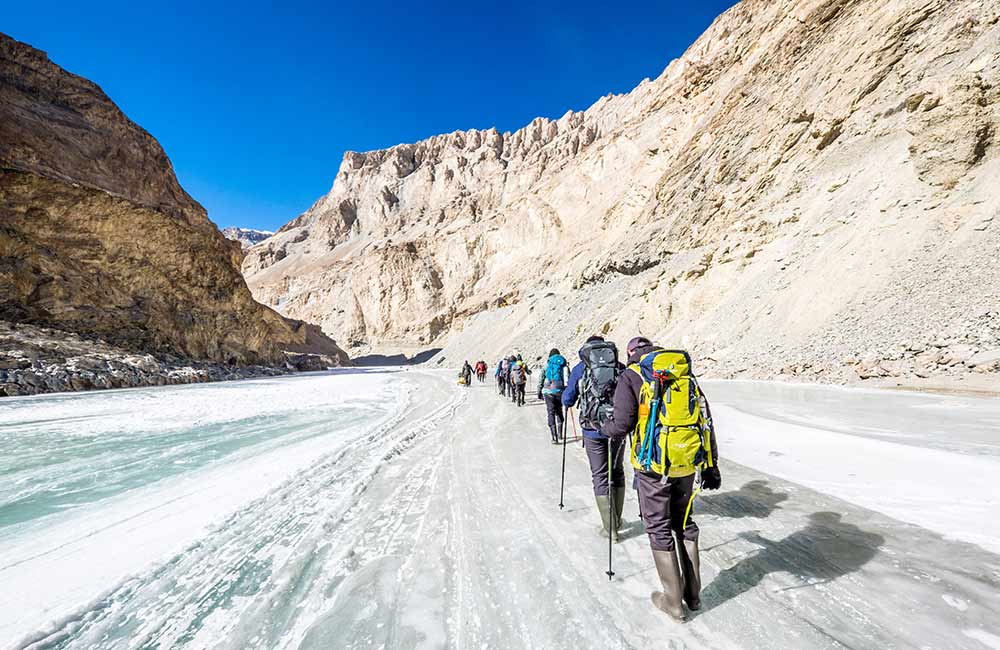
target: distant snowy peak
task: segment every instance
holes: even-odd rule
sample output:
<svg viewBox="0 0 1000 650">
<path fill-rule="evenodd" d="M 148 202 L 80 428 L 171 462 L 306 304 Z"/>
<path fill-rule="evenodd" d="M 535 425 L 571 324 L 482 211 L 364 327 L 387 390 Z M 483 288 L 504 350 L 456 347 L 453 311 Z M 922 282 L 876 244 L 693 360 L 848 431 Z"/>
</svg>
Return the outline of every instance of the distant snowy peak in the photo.
<svg viewBox="0 0 1000 650">
<path fill-rule="evenodd" d="M 230 240 L 239 241 L 243 249 L 245 250 L 271 237 L 275 233 L 268 231 L 235 227 L 229 227 L 222 230 L 223 235 Z"/>
</svg>

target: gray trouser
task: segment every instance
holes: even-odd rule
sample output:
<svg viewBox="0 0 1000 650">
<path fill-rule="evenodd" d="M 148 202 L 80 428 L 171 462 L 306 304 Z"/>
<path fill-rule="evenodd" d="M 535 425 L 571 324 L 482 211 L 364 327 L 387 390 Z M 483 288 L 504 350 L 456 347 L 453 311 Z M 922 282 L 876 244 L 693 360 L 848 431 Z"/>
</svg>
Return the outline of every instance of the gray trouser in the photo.
<svg viewBox="0 0 1000 650">
<path fill-rule="evenodd" d="M 668 478 L 664 484 L 660 476 L 636 472 L 636 483 L 641 513 L 652 550 L 671 551 L 676 547 L 671 531 L 676 533 L 679 539 L 698 540 L 699 529 L 690 515 L 684 528 L 685 513 L 691 500 L 694 484 L 694 475 L 680 478 Z"/>
<path fill-rule="evenodd" d="M 599 439 L 584 437 L 584 445 L 591 470 L 593 487 L 595 496 L 609 495 L 608 470 L 608 439 Z M 627 440 L 623 438 L 613 439 L 611 444 L 613 457 L 612 480 L 614 487 L 625 487 L 623 460 L 623 454 Z"/>
</svg>

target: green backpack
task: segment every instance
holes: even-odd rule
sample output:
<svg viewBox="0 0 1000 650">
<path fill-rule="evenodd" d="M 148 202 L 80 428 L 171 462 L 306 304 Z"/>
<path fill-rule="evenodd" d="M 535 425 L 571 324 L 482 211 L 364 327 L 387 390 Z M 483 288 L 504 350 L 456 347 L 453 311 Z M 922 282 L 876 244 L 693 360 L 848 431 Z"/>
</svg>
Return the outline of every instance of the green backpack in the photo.
<svg viewBox="0 0 1000 650">
<path fill-rule="evenodd" d="M 695 377 L 691 371 L 691 358 L 685 350 L 662 350 L 649 353 L 629 367 L 643 378 L 638 409 L 638 422 L 632 438 L 631 463 L 637 470 L 678 477 L 690 475 L 711 465 L 711 439 L 706 434 L 706 422 L 702 407 L 702 394 Z"/>
</svg>

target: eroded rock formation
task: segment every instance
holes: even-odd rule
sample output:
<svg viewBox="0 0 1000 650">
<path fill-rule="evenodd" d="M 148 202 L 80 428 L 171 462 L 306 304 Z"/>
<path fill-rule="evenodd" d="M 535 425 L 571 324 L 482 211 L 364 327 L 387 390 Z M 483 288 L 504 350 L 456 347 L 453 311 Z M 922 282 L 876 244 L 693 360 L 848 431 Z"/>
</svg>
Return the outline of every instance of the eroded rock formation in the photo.
<svg viewBox="0 0 1000 650">
<path fill-rule="evenodd" d="M 444 345 L 447 358 L 578 342 L 584 334 L 598 330 L 623 341 L 638 331 L 668 343 L 689 346 L 720 375 L 819 374 L 830 377 L 854 373 L 857 361 L 949 337 L 995 313 L 1000 289 L 1000 147 L 1000 5 L 972 0 L 746 0 L 721 16 L 682 58 L 626 95 L 604 97 L 587 110 L 552 121 L 540 118 L 515 133 L 467 130 L 374 152 L 346 154 L 330 193 L 266 242 L 250 250 L 243 269 L 257 298 L 288 315 L 321 323 L 325 331 L 359 349 Z M 977 344 L 1000 347 L 1000 339 Z"/>
</svg>

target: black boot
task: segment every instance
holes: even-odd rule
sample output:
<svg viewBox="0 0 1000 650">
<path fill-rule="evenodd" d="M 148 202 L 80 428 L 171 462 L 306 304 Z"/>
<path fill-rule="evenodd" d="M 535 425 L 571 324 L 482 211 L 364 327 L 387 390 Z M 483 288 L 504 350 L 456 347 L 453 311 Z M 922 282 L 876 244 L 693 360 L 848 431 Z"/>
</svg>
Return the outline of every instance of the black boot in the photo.
<svg viewBox="0 0 1000 650">
<path fill-rule="evenodd" d="M 672 550 L 668 551 L 652 550 L 653 558 L 662 587 L 662 591 L 656 591 L 651 594 L 651 600 L 656 607 L 681 623 L 686 620 L 686 614 L 682 605 L 682 578 L 676 553 Z"/>
<path fill-rule="evenodd" d="M 683 599 L 688 608 L 693 611 L 701 609 L 700 592 L 701 585 L 699 549 L 697 540 L 681 540 L 677 547 L 678 554 L 684 577 Z"/>
</svg>

